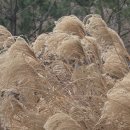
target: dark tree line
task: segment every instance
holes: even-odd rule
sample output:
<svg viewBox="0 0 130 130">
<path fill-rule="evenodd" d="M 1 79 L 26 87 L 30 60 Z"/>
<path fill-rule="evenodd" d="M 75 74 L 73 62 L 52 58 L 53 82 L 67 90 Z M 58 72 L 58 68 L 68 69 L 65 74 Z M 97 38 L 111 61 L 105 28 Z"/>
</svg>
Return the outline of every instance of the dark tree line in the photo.
<svg viewBox="0 0 130 130">
<path fill-rule="evenodd" d="M 130 0 L 0 0 L 0 24 L 4 25 L 5 26 L 10 30 L 13 35 L 25 35 L 29 38 L 34 38 L 38 35 L 44 32 L 48 32 L 51 31 L 54 26 L 54 21 L 61 17 L 65 15 L 69 15 L 73 14 L 77 16 L 81 19 L 86 15 L 92 13 L 96 13 L 100 14 L 110 27 L 116 30 L 121 37 L 125 39 L 126 44 L 128 44 L 129 40 L 130 26 Z"/>
</svg>

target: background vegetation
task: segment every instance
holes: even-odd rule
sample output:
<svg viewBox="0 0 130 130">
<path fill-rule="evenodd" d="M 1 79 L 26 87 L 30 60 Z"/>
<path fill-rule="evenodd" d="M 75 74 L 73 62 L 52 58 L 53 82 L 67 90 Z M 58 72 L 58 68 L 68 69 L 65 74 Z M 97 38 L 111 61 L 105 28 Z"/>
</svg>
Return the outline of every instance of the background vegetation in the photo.
<svg viewBox="0 0 130 130">
<path fill-rule="evenodd" d="M 130 29 L 130 0 L 0 0 L 0 24 L 1 24 L 5 26 L 11 31 L 13 35 L 22 35 L 22 34 L 26 35 L 29 39 L 33 39 L 38 35 L 44 32 L 48 32 L 51 31 L 54 26 L 54 21 L 55 21 L 59 18 L 65 15 L 69 15 L 73 14 L 77 16 L 82 20 L 85 15 L 92 13 L 96 13 L 100 14 L 110 27 L 117 31 L 119 35 L 123 38 L 128 49 L 129 49 L 129 43 L 130 37 L 129 39 Z"/>
</svg>

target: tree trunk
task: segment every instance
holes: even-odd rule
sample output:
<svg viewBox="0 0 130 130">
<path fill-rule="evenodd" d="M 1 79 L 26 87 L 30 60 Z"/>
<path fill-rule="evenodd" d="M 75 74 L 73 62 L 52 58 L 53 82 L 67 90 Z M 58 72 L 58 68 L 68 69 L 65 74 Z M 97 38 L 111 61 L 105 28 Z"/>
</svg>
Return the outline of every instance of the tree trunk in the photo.
<svg viewBox="0 0 130 130">
<path fill-rule="evenodd" d="M 100 12 L 103 19 L 105 20 L 103 7 L 103 3 L 102 0 L 99 0 L 100 4 L 99 2 L 100 7 L 98 8 L 100 8 Z"/>
<path fill-rule="evenodd" d="M 11 33 L 14 35 L 18 34 L 17 33 L 17 16 L 18 4 L 18 0 L 10 0 L 10 6 L 11 14 L 10 23 Z"/>
<path fill-rule="evenodd" d="M 10 0 L 10 10 L 11 14 L 10 21 L 10 26 L 11 32 L 13 35 L 13 0 Z"/>
<path fill-rule="evenodd" d="M 13 34 L 16 35 L 17 33 L 17 15 L 18 5 L 17 7 L 18 2 L 19 1 L 15 0 L 15 4 L 14 13 L 14 18 L 13 16 L 14 20 L 13 18 L 14 24 L 14 30 Z"/>
<path fill-rule="evenodd" d="M 121 7 L 120 0 L 117 0 L 117 20 L 118 28 L 118 32 L 119 36 L 121 32 L 121 11 L 120 13 Z"/>
</svg>

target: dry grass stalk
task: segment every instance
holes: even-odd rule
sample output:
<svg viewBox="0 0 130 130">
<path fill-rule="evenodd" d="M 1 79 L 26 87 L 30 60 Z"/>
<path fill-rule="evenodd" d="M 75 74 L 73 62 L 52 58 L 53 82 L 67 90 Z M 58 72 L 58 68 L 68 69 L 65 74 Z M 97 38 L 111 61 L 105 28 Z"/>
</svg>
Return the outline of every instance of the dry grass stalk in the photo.
<svg viewBox="0 0 130 130">
<path fill-rule="evenodd" d="M 49 118 L 44 126 L 45 130 L 66 130 L 64 129 L 69 130 L 83 130 L 79 124 L 73 119 L 71 117 L 64 113 L 58 113 Z"/>
<path fill-rule="evenodd" d="M 97 65 L 92 64 L 88 66 L 85 65 L 78 68 L 73 71 L 72 76 L 72 81 L 77 85 L 74 87 L 78 87 L 74 89 L 75 93 L 79 94 L 82 93 L 84 95 L 91 95 L 89 96 L 93 95 L 97 96 L 101 95 L 107 91 L 107 90 L 104 78 L 102 77 L 101 73 L 97 67 L 95 66 Z"/>
<path fill-rule="evenodd" d="M 101 58 L 101 54 L 100 53 L 98 44 L 96 43 L 96 39 L 92 37 L 88 36 L 85 36 L 85 38 L 83 38 L 81 42 L 83 49 L 85 53 L 86 60 L 87 64 L 89 64 L 93 63 L 99 67 L 100 71 L 102 69 Z"/>
<path fill-rule="evenodd" d="M 113 78 L 118 79 L 120 79 L 125 76 L 126 73 L 128 73 L 129 69 L 126 63 L 125 64 L 125 60 L 121 57 L 119 59 L 119 55 L 115 54 L 113 56 L 113 53 L 109 53 L 108 59 L 107 57 L 105 64 L 104 62 L 103 67 L 103 68 L 107 75 L 108 75 Z"/>
<path fill-rule="evenodd" d="M 2 125 L 6 128 L 10 129 L 11 130 L 23 129 L 32 130 L 38 129 L 39 130 L 43 130 L 43 126 L 48 117 L 59 111 L 68 112 L 71 106 L 71 103 L 67 93 L 61 86 L 59 82 L 49 71 L 45 71 L 44 67 L 39 63 L 34 54 L 23 39 L 18 37 L 15 43 L 15 44 L 11 46 L 11 48 L 7 51 L 7 55 L 5 57 L 5 61 L 0 67 L 1 72 L 2 74 L 0 78 L 1 83 L 0 86 L 1 94 L 0 105 L 2 106 L 0 110 L 0 117 L 2 120 Z"/>
<path fill-rule="evenodd" d="M 39 35 L 33 44 L 33 47 L 34 53 L 37 53 L 41 51 L 41 53 L 44 49 L 46 40 L 47 40 L 48 36 L 49 35 L 44 33 L 40 35 Z"/>
<path fill-rule="evenodd" d="M 129 111 L 130 93 L 130 82 L 129 77 L 130 79 L 130 73 L 127 74 L 122 81 L 116 83 L 114 87 L 109 92 L 108 90 L 107 96 L 108 100 L 105 104 L 103 110 L 102 115 L 100 119 L 95 127 L 95 130 L 101 129 L 104 130 L 129 130 L 130 128 L 130 115 Z"/>
<path fill-rule="evenodd" d="M 80 62 L 81 62 L 80 59 L 84 62 L 86 62 L 82 60 L 85 60 L 85 56 L 81 44 L 79 37 L 73 35 L 69 35 L 65 33 L 53 33 L 55 32 L 47 34 L 46 35 L 42 34 L 43 36 L 42 35 L 39 43 L 38 40 L 39 42 L 38 38 L 34 44 L 34 52 L 35 52 L 37 57 L 41 59 L 44 63 L 46 65 L 47 65 L 51 64 L 54 60 L 59 59 L 69 63 L 70 61 L 75 62 L 76 60 Z M 37 51 L 36 49 L 37 47 Z"/>
<path fill-rule="evenodd" d="M 14 42 L 14 37 L 13 39 L 12 35 L 4 26 L 0 25 L 0 49 L 7 48 L 11 46 Z"/>
<path fill-rule="evenodd" d="M 83 24 L 76 16 L 72 15 L 68 16 L 64 16 L 59 19 L 56 23 L 56 25 L 54 29 L 52 30 L 55 32 L 62 32 L 70 34 L 76 35 L 82 38 L 85 36 L 85 28 Z"/>
<path fill-rule="evenodd" d="M 38 37 L 33 45 L 33 52 L 22 37 L 17 38 L 15 43 L 4 54 L 0 55 L 0 127 L 11 130 L 52 130 L 61 130 L 65 129 L 76 130 L 94 130 L 92 129 L 101 130 L 130 130 L 129 105 L 129 101 L 130 73 L 121 81 L 116 83 L 115 87 L 107 93 L 108 101 L 106 102 L 101 116 L 101 110 L 106 99 L 106 94 L 109 88 L 113 86 L 116 80 L 122 78 L 128 71 L 128 70 L 125 58 L 128 57 L 122 41 L 118 35 L 112 30 L 108 28 L 106 24 L 99 15 L 94 15 L 85 22 L 87 22 L 86 26 L 87 30 L 93 37 L 85 36 L 84 24 L 75 16 L 66 16 L 59 19 L 52 33 L 42 34 Z M 102 74 L 102 68 L 105 72 L 104 78 Z"/>
<path fill-rule="evenodd" d="M 65 38 L 69 38 L 69 35 L 65 33 L 51 33 L 47 34 L 42 34 L 39 36 L 38 37 L 34 43 L 33 45 L 33 49 L 35 53 L 38 58 L 43 58 L 43 54 L 46 53 L 55 53 L 57 48 Z"/>
<path fill-rule="evenodd" d="M 1 101 L 1 107 L 2 105 L 0 112 L 2 115 L 3 122 L 2 122 L 5 126 L 6 127 L 12 130 L 14 130 L 17 125 L 24 126 L 29 127 L 28 125 L 26 126 L 26 122 L 24 125 L 23 121 L 27 118 L 25 117 L 28 116 L 28 110 L 33 110 L 33 107 L 35 107 L 42 94 L 47 94 L 47 88 L 43 88 L 48 85 L 47 84 L 44 78 L 45 76 L 44 68 L 42 67 L 36 59 L 34 54 L 26 44 L 26 43 L 22 38 L 18 38 L 15 44 L 11 46 L 11 47 L 7 52 L 6 59 L 4 63 L 0 66 L 0 69 L 2 73 L 2 76 L 0 77 L 1 85 L 0 83 L 1 96 L 2 100 Z M 31 119 L 30 122 L 32 121 Z M 35 122 L 34 125 L 36 124 Z"/>
<path fill-rule="evenodd" d="M 106 82 L 101 73 L 100 69 L 93 63 L 89 65 L 84 65 L 79 67 L 73 71 L 72 76 L 72 84 L 73 98 L 75 98 L 78 103 L 78 104 L 76 105 L 80 107 L 73 107 L 73 108 L 70 113 L 73 118 L 78 121 L 84 126 L 88 129 L 91 130 L 98 120 L 101 114 L 101 108 L 102 108 L 106 98 L 106 93 L 109 88 L 107 88 Z M 86 112 L 88 114 L 85 116 Z"/>
<path fill-rule="evenodd" d="M 91 15 L 86 21 L 85 26 L 86 24 L 86 30 L 90 35 L 94 37 L 99 45 L 101 52 L 101 58 L 104 65 L 105 62 L 105 73 L 107 69 L 108 70 L 111 70 L 112 73 L 108 72 L 111 74 L 109 75 L 114 77 L 116 74 L 116 78 L 120 78 L 119 79 L 124 77 L 124 73 L 128 72 L 128 69 L 127 60 L 129 60 L 129 56 L 124 46 L 123 42 L 116 32 L 108 27 L 107 26 L 106 24 L 99 15 Z M 115 57 L 118 59 L 114 62 L 118 61 L 118 63 L 116 63 L 110 64 L 110 62 L 115 60 Z M 111 61 L 108 62 L 109 56 L 111 56 Z M 117 72 L 120 71 L 120 68 L 123 68 L 123 71 L 121 72 Z M 118 75 L 117 75 L 118 73 L 123 73 Z M 117 65 L 115 66 L 114 64 L 115 64 Z"/>
<path fill-rule="evenodd" d="M 61 59 L 69 64 L 72 64 L 73 66 L 75 65 L 79 66 L 77 65 L 85 64 L 85 55 L 82 47 L 81 44 L 80 40 L 76 37 L 71 37 L 68 39 L 63 41 L 59 47 L 57 48 L 56 53 L 60 59 Z"/>
</svg>

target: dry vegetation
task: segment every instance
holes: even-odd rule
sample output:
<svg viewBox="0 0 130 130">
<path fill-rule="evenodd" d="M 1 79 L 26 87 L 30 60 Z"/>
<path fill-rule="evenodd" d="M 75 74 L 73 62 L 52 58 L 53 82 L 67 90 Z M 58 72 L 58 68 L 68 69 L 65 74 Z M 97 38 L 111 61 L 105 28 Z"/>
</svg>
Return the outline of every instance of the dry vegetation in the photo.
<svg viewBox="0 0 130 130">
<path fill-rule="evenodd" d="M 53 31 L 47 34 L 40 34 L 30 47 L 27 42 L 21 37 L 13 37 L 7 29 L 0 25 L 0 47 L 1 51 L 0 60 L 0 130 L 130 130 L 129 103 L 129 92 L 130 82 L 129 80 L 130 76 L 128 63 L 130 59 L 128 54 L 121 39 L 115 31 L 109 28 L 99 15 L 90 15 L 85 18 L 83 22 L 79 20 L 76 16 L 64 16 L 57 21 Z"/>
<path fill-rule="evenodd" d="M 10 47 L 14 42 L 14 38 L 13 38 L 11 33 L 4 27 L 1 25 L 0 26 L 0 50 L 6 49 Z M 0 51 L 0 53 L 1 53 L 1 52 Z"/>
</svg>

